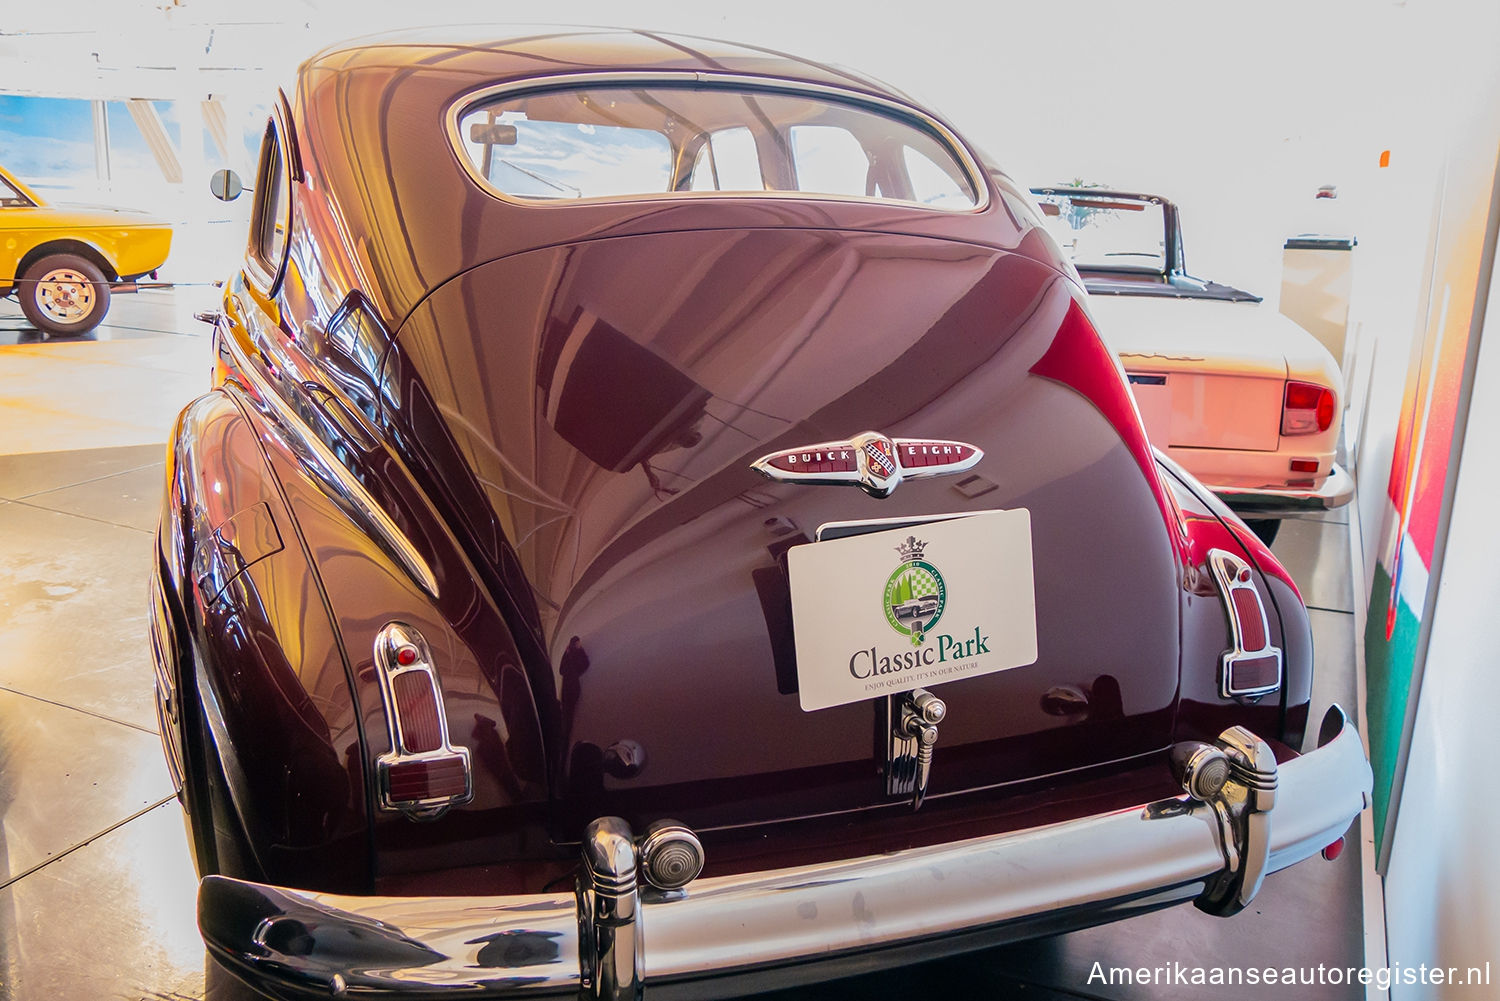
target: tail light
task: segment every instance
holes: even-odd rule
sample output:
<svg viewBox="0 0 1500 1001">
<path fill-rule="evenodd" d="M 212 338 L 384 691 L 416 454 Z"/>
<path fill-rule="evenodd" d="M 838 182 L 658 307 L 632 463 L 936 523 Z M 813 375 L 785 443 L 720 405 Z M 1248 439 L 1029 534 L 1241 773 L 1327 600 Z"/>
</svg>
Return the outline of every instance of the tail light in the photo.
<svg viewBox="0 0 1500 1001">
<path fill-rule="evenodd" d="M 695 833 L 677 820 L 662 819 L 653 823 L 638 846 L 642 878 L 653 887 L 668 891 L 680 889 L 699 876 L 704 866 L 705 859 L 702 845 Z"/>
<path fill-rule="evenodd" d="M 1261 596 L 1255 585 L 1252 571 L 1245 561 L 1224 550 L 1214 549 L 1209 552 L 1208 562 L 1223 601 L 1231 631 L 1231 647 L 1221 657 L 1220 690 L 1223 698 L 1258 698 L 1280 688 L 1282 673 L 1282 654 L 1280 649 L 1271 645 L 1267 618 Z"/>
<path fill-rule="evenodd" d="M 1195 799 L 1206 801 L 1216 796 L 1231 776 L 1231 767 L 1223 751 L 1216 747 L 1196 741 L 1178 743 L 1171 748 L 1169 758 L 1174 775 L 1187 793 Z"/>
<path fill-rule="evenodd" d="M 1312 434 L 1325 431 L 1333 424 L 1336 402 L 1332 389 L 1311 383 L 1287 381 L 1285 391 L 1281 435 L 1288 436 Z"/>
<path fill-rule="evenodd" d="M 472 775 L 468 748 L 450 746 L 441 687 L 426 641 L 410 626 L 395 622 L 387 624 L 377 636 L 374 653 L 388 722 L 391 750 L 377 760 L 380 806 L 387 810 L 398 810 L 418 819 L 435 817 L 454 804 L 468 801 L 472 796 Z"/>
</svg>

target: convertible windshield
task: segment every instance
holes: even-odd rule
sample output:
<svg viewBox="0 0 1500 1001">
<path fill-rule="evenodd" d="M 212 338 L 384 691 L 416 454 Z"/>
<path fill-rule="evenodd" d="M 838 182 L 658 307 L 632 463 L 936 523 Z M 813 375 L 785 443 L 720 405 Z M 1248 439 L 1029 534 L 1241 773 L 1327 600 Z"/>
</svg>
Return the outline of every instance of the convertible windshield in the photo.
<svg viewBox="0 0 1500 1001">
<path fill-rule="evenodd" d="M 736 87 L 661 84 L 575 87 L 499 97 L 470 106 L 457 118 L 457 140 L 478 177 L 502 195 L 538 201 L 676 193 L 730 193 L 789 192 L 911 202 L 942 209 L 967 210 L 979 204 L 978 190 L 960 154 L 928 122 L 817 95 Z"/>
<path fill-rule="evenodd" d="M 1161 203 L 1154 199 L 1102 194 L 1098 195 L 1035 191 L 1047 228 L 1077 268 L 1166 272 L 1165 219 Z"/>
</svg>

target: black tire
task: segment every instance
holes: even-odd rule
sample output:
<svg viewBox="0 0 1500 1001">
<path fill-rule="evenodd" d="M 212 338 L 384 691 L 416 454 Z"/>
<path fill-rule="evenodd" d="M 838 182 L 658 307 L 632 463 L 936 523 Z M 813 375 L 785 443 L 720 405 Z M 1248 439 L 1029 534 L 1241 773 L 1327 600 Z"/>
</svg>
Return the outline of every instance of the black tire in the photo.
<svg viewBox="0 0 1500 1001">
<path fill-rule="evenodd" d="M 95 328 L 107 313 L 110 301 L 110 287 L 104 273 L 92 262 L 75 254 L 51 254 L 38 259 L 23 273 L 17 293 L 25 316 L 37 329 L 55 337 L 79 336 Z"/>
<path fill-rule="evenodd" d="M 1272 545 L 1278 533 L 1281 523 L 1281 519 L 1245 519 L 1245 523 L 1262 541 L 1268 548 Z"/>
</svg>

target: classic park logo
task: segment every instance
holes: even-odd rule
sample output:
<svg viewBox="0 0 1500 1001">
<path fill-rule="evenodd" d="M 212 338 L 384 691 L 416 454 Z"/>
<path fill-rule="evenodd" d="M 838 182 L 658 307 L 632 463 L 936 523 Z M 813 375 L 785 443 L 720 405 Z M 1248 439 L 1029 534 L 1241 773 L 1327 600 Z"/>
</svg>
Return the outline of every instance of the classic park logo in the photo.
<svg viewBox="0 0 1500 1001">
<path fill-rule="evenodd" d="M 894 547 L 902 559 L 885 581 L 885 593 L 880 601 L 885 611 L 885 622 L 908 639 L 915 649 L 900 653 L 880 653 L 879 647 L 866 647 L 849 657 L 849 675 L 862 683 L 867 692 L 905 686 L 916 681 L 936 681 L 965 675 L 981 667 L 976 658 L 990 653 L 990 636 L 975 625 L 974 635 L 961 639 L 942 633 L 929 645 L 927 635 L 948 607 L 948 583 L 927 556 L 927 543 L 915 536 L 906 536 L 906 541 Z"/>
<path fill-rule="evenodd" d="M 943 576 L 936 567 L 925 559 L 925 542 L 911 536 L 895 548 L 900 555 L 901 562 L 887 580 L 884 590 L 884 609 L 887 620 L 893 629 L 910 638 L 912 645 L 919 646 L 925 641 L 927 631 L 941 618 L 947 602 L 947 588 Z"/>
<path fill-rule="evenodd" d="M 961 639 L 945 634 L 937 635 L 935 643 L 927 644 L 928 634 L 943 615 L 948 603 L 948 587 L 943 575 L 925 555 L 927 543 L 910 536 L 895 548 L 902 560 L 885 582 L 882 602 L 885 618 L 890 627 L 908 639 L 914 648 L 903 653 L 881 653 L 877 646 L 858 650 L 849 659 L 849 675 L 863 682 L 867 692 L 905 684 L 909 681 L 933 681 L 959 676 L 979 666 L 974 659 L 990 653 L 990 637 L 975 626 L 972 637 Z"/>
</svg>

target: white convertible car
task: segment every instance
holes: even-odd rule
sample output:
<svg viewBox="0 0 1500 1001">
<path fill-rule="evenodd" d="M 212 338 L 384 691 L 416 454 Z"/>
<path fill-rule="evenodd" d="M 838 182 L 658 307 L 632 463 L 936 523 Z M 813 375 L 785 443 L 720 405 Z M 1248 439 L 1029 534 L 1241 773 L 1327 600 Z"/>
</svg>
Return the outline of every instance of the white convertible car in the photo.
<svg viewBox="0 0 1500 1001">
<path fill-rule="evenodd" d="M 1152 444 L 1201 480 L 1270 542 L 1282 516 L 1345 505 L 1352 497 L 1353 480 L 1336 462 L 1344 389 L 1335 359 L 1311 334 L 1246 291 L 1187 275 L 1177 206 L 1161 196 L 1074 187 L 1032 189 L 1049 231 L 1075 265 L 1091 297 L 1090 307 L 1101 333 L 1121 358 Z"/>
</svg>

